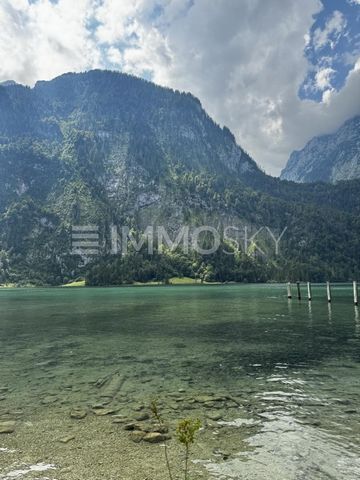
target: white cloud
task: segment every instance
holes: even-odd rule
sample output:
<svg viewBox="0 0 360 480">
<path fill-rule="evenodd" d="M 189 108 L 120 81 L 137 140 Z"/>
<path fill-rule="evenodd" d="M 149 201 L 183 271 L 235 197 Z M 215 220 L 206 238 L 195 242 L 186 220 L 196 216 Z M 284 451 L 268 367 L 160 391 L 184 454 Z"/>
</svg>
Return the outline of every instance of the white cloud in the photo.
<svg viewBox="0 0 360 480">
<path fill-rule="evenodd" d="M 346 26 L 347 22 L 342 13 L 338 11 L 334 11 L 331 17 L 326 23 L 324 29 L 317 28 L 314 33 L 313 40 L 315 49 L 320 49 L 330 43 L 331 48 L 334 48 L 338 40 L 342 34 Z"/>
<path fill-rule="evenodd" d="M 136 75 L 140 75 L 144 72 L 150 71 L 153 72 L 155 63 L 158 74 L 161 71 L 165 70 L 171 65 L 171 53 L 168 48 L 166 40 L 156 28 L 145 28 L 141 25 L 136 25 L 136 29 L 137 41 L 135 45 L 128 48 L 124 51 L 124 56 L 123 69 L 125 72 L 132 73 Z"/>
<path fill-rule="evenodd" d="M 127 0 L 123 1 L 113 0 L 105 0 L 96 10 L 96 19 L 99 23 L 99 26 L 96 31 L 96 36 L 98 41 L 111 44 L 124 39 L 127 36 L 129 25 L 137 12 L 136 1 Z"/>
<path fill-rule="evenodd" d="M 336 73 L 334 69 L 328 67 L 320 70 L 316 73 L 315 78 L 316 87 L 317 89 L 322 91 L 324 90 L 332 87 L 331 82 L 331 80 L 335 73 Z"/>
<path fill-rule="evenodd" d="M 333 130 L 349 117 L 360 112 L 360 69 L 353 67 L 341 92 L 337 92 L 331 88 L 331 63 L 323 61 L 316 75 L 316 87 L 323 92 L 322 102 L 299 99 L 298 92 L 311 67 L 304 55 L 304 48 L 313 40 L 319 48 L 336 40 L 345 27 L 345 21 L 338 11 L 329 19 L 323 30 L 315 31 L 311 41 L 309 35 L 316 14 L 323 8 L 320 0 L 273 0 L 265 2 L 261 0 L 79 0 L 58 0 L 57 4 L 46 0 L 38 0 L 30 5 L 26 0 L 1 0 L 0 8 L 0 80 L 11 79 L 32 85 L 37 79 L 48 79 L 65 71 L 76 71 L 107 65 L 138 75 L 150 74 L 157 83 L 193 93 L 199 97 L 207 111 L 220 123 L 229 126 L 234 132 L 239 143 L 268 171 L 275 174 L 283 167 L 291 151 L 302 147 L 312 136 Z M 89 25 L 97 26 L 92 31 Z"/>
<path fill-rule="evenodd" d="M 46 0 L 40 0 L 35 3 L 29 3 L 25 0 L 2 0 L 0 4 L 0 79 L 12 79 L 27 84 L 32 84 L 39 79 L 48 79 L 66 71 L 79 70 L 101 65 L 100 56 L 95 44 L 87 27 L 88 15 L 91 10 L 91 0 L 59 0 L 56 4 Z"/>
<path fill-rule="evenodd" d="M 122 65 L 123 61 L 123 56 L 121 51 L 117 48 L 113 46 L 112 46 L 108 48 L 106 53 L 108 61 L 112 64 Z"/>
</svg>

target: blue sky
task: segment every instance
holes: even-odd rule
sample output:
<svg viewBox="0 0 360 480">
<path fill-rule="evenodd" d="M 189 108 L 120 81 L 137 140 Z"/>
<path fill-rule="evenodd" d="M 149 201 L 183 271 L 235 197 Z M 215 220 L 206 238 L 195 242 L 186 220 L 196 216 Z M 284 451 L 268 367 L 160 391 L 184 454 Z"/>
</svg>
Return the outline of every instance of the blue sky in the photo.
<svg viewBox="0 0 360 480">
<path fill-rule="evenodd" d="M 360 2 L 348 0 L 341 1 L 337 0 L 322 0 L 323 9 L 314 16 L 314 22 L 309 33 L 309 44 L 305 49 L 305 55 L 313 69 L 310 69 L 299 91 L 300 97 L 314 99 L 318 101 L 322 100 L 322 88 L 317 88 L 316 81 L 316 75 L 318 71 L 326 68 L 328 72 L 327 79 L 332 88 L 339 90 L 343 87 L 348 75 L 360 53 Z M 325 35 L 319 38 L 319 32 L 325 32 L 328 31 L 328 35 Z"/>
<path fill-rule="evenodd" d="M 360 0 L 72 0 L 0 0 L 0 81 L 11 79 L 32 86 L 39 80 L 47 80 L 68 71 L 82 71 L 94 68 L 109 68 L 144 77 L 164 86 L 191 92 L 198 97 L 207 111 L 219 124 L 229 126 L 238 141 L 268 173 L 278 175 L 293 150 L 302 148 L 314 136 L 335 131 L 344 121 L 360 112 Z"/>
</svg>

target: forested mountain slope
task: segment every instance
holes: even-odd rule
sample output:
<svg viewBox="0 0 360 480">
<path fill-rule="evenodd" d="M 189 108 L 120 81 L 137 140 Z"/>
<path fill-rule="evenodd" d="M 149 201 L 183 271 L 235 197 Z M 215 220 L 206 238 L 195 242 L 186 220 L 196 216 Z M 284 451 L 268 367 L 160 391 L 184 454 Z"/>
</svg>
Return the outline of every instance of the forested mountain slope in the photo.
<svg viewBox="0 0 360 480">
<path fill-rule="evenodd" d="M 359 183 L 333 186 L 324 185 L 303 186 L 267 177 L 237 143 L 230 131 L 217 125 L 206 113 L 197 99 L 190 94 L 175 92 L 134 77 L 118 73 L 97 70 L 79 74 L 66 74 L 48 82 L 39 82 L 32 88 L 10 83 L 0 86 L 0 282 L 25 282 L 59 284 L 84 273 L 92 284 L 131 281 L 135 279 L 167 278 L 173 274 L 200 275 L 206 273 L 211 280 L 258 280 L 297 278 L 333 278 L 344 280 L 359 274 L 360 231 L 359 216 Z M 211 257 L 185 256 L 169 252 L 164 256 L 131 258 L 130 265 L 109 255 L 109 231 L 112 224 L 129 226 L 138 233 L 148 224 L 163 225 L 174 235 L 182 225 L 213 225 L 221 231 L 229 225 L 254 229 L 267 226 L 279 234 L 287 226 L 279 255 L 264 255 L 254 247 L 253 252 L 240 252 L 228 259 L 219 253 Z M 98 224 L 102 239 L 100 257 L 85 265 L 80 257 L 71 255 L 71 226 Z M 263 246 L 270 240 L 259 236 L 257 240 Z M 142 275 L 145 263 L 149 268 Z"/>
</svg>

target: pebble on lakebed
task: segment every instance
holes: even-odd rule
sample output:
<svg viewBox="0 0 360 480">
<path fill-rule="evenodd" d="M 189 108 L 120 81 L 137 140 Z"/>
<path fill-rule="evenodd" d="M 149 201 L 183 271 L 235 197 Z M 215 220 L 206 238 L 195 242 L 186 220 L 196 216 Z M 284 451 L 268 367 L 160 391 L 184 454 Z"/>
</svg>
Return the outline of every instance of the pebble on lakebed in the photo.
<svg viewBox="0 0 360 480">
<path fill-rule="evenodd" d="M 149 419 L 150 417 L 151 416 L 147 413 L 145 412 L 139 415 L 135 418 L 138 421 L 144 421 Z"/>
<path fill-rule="evenodd" d="M 100 409 L 93 409 L 92 412 L 97 416 L 103 416 L 116 414 L 116 410 L 112 409 L 100 408 L 102 409 L 98 408 Z"/>
<path fill-rule="evenodd" d="M 168 430 L 168 427 L 164 425 L 145 425 L 147 424 L 141 425 L 137 423 L 129 423 L 124 426 L 124 430 L 129 431 L 130 433 L 130 439 L 136 443 L 138 443 L 142 441 L 150 443 L 159 443 L 171 439 L 171 436 L 167 434 Z"/>
<path fill-rule="evenodd" d="M 13 433 L 15 430 L 16 422 L 14 421 L 7 421 L 3 422 L 0 422 L 0 434 L 6 434 Z"/>
<path fill-rule="evenodd" d="M 59 442 L 66 444 L 75 439 L 75 436 L 69 435 L 69 436 L 59 439 Z"/>
<path fill-rule="evenodd" d="M 79 419 L 77 420 L 84 419 L 87 415 L 87 411 L 85 410 L 80 409 L 76 409 L 70 412 L 70 417 L 74 419 Z"/>
<path fill-rule="evenodd" d="M 206 415 L 208 419 L 215 421 L 218 421 L 222 419 L 222 414 L 215 412 L 208 412 Z"/>
<path fill-rule="evenodd" d="M 145 441 L 149 443 L 157 443 L 162 442 L 166 440 L 170 439 L 170 436 L 162 434 L 158 432 L 149 432 L 148 434 L 147 432 L 143 438 L 143 441 Z"/>
</svg>

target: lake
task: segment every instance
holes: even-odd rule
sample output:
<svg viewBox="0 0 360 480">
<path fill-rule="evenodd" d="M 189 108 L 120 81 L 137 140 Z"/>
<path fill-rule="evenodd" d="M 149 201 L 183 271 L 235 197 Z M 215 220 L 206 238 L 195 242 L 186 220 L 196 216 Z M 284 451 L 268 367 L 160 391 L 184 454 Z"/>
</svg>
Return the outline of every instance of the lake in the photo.
<svg viewBox="0 0 360 480">
<path fill-rule="evenodd" d="M 336 286 L 333 290 L 333 304 L 327 305 L 325 286 L 313 286 L 313 302 L 288 300 L 284 285 L 197 286 L 97 288 L 0 289 L 0 424 L 10 432 L 0 434 L 0 479 L 18 478 L 64 480 L 167 479 L 162 445 L 137 440 L 126 425 L 134 421 L 144 430 L 152 425 L 148 406 L 155 398 L 164 421 L 170 426 L 168 445 L 175 473 L 181 473 L 182 452 L 173 432 L 179 419 L 189 417 L 201 419 L 202 427 L 192 451 L 192 479 L 271 479 L 278 480 L 319 479 L 353 480 L 360 478 L 360 321 L 358 308 L 353 306 L 350 286 Z"/>
</svg>

